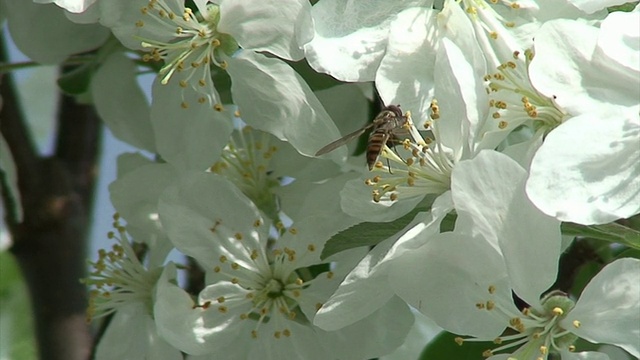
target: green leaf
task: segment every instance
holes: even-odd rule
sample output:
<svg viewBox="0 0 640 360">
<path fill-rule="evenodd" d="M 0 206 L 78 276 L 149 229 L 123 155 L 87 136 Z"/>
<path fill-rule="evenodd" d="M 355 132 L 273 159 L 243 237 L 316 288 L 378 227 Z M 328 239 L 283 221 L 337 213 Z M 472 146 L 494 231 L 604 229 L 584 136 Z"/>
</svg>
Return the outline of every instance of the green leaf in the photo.
<svg viewBox="0 0 640 360">
<path fill-rule="evenodd" d="M 26 285 L 23 280 L 13 256 L 8 252 L 0 252 L 0 359 L 12 359 L 31 360 L 37 358 L 30 303 Z"/>
<path fill-rule="evenodd" d="M 87 92 L 94 72 L 95 72 L 95 63 L 87 63 L 74 68 L 71 70 L 63 74 L 57 81 L 59 87 L 66 93 L 70 95 L 79 95 Z"/>
<path fill-rule="evenodd" d="M 640 232 L 618 223 L 612 223 L 601 225 L 584 225 L 572 223 L 562 223 L 562 233 L 566 235 L 579 236 L 586 237 L 609 242 L 621 244 L 636 249 L 640 249 Z"/>
<path fill-rule="evenodd" d="M 321 256 L 323 260 L 330 256 L 343 251 L 358 247 L 367 246 L 373 246 L 394 235 L 407 226 L 415 217 L 420 212 L 427 211 L 427 208 L 421 207 L 413 210 L 409 213 L 394 221 L 386 223 L 377 223 L 367 222 L 358 224 L 347 229 L 335 235 L 327 241 L 323 249 Z"/>
<path fill-rule="evenodd" d="M 221 102 L 224 104 L 232 104 L 233 102 L 231 92 L 231 79 L 227 71 L 219 70 L 212 71 L 212 78 L 214 85 L 220 96 Z"/>
<path fill-rule="evenodd" d="M 493 342 L 465 342 L 461 345 L 459 345 L 454 341 L 458 336 L 448 332 L 443 331 L 433 340 L 426 346 L 420 355 L 419 360 L 450 359 L 481 360 L 486 359 L 482 355 L 485 350 L 497 347 Z"/>
</svg>

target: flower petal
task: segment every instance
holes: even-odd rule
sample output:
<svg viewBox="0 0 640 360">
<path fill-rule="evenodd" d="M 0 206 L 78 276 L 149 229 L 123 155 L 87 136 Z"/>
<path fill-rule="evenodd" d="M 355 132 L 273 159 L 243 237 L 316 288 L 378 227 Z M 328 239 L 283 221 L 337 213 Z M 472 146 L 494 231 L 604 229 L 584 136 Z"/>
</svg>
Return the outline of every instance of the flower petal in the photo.
<svg viewBox="0 0 640 360">
<path fill-rule="evenodd" d="M 219 32 L 231 34 L 241 47 L 248 50 L 270 52 L 275 55 L 290 60 L 300 60 L 303 56 L 303 52 L 295 39 L 294 32 L 297 20 L 306 13 L 310 12 L 311 7 L 309 2 L 305 0 L 264 0 L 252 1 L 246 0 L 244 1 L 221 1 L 220 6 L 220 20 L 218 27 Z"/>
<path fill-rule="evenodd" d="M 640 212 L 640 149 L 637 145 L 640 141 L 640 119 L 637 109 L 618 109 L 605 113 L 587 114 L 571 119 L 552 131 L 534 157 L 531 166 L 531 172 L 527 185 L 527 193 L 534 204 L 544 212 L 563 221 L 569 221 L 588 225 L 607 223 L 620 218 L 625 218 Z M 606 116 L 606 123 L 601 126 L 594 126 L 595 122 Z"/>
<path fill-rule="evenodd" d="M 160 219 L 174 245 L 185 254 L 194 257 L 207 269 L 212 269 L 221 261 L 236 262 L 245 268 L 254 269 L 255 264 L 251 257 L 251 251 L 255 249 L 259 251 L 265 248 L 269 225 L 264 223 L 255 205 L 225 178 L 211 173 L 195 172 L 185 174 L 176 185 L 169 187 L 161 197 L 159 204 Z M 227 260 L 219 260 L 223 255 Z"/>
<path fill-rule="evenodd" d="M 491 299 L 515 313 L 519 311 L 512 304 L 510 287 L 501 254 L 486 242 L 476 238 L 455 232 L 437 234 L 423 246 L 402 256 L 402 261 L 393 262 L 389 276 L 389 280 L 398 295 L 418 310 L 432 319 L 446 330 L 458 334 L 493 339 L 501 333 L 508 323 L 508 317 L 497 312 L 478 309 L 476 305 Z M 492 295 L 488 289 L 493 286 L 496 290 Z"/>
<path fill-rule="evenodd" d="M 400 104 L 404 111 L 410 110 L 420 126 L 422 121 L 427 119 L 430 102 L 433 97 L 435 52 L 435 46 L 437 42 L 435 34 L 436 10 L 416 7 L 407 9 L 399 13 L 395 19 L 391 22 L 387 50 L 383 57 L 376 75 L 375 83 L 382 99 L 385 104 Z"/>
<path fill-rule="evenodd" d="M 209 353 L 235 340 L 246 330 L 246 338 L 250 339 L 250 329 L 242 329 L 247 327 L 248 323 L 240 321 L 239 314 L 250 310 L 250 303 L 244 298 L 248 292 L 237 285 L 226 283 L 210 286 L 202 290 L 209 293 L 215 292 L 210 308 L 200 307 L 204 303 L 195 304 L 189 294 L 173 283 L 175 279 L 175 265 L 171 264 L 164 271 L 157 287 L 154 308 L 154 315 L 159 334 L 170 344 L 184 352 L 194 355 L 201 355 Z M 221 296 L 231 299 L 226 301 L 229 308 L 233 308 L 233 314 L 220 312 L 216 307 L 217 303 L 215 299 Z M 236 304 L 238 298 L 246 305 Z"/>
<path fill-rule="evenodd" d="M 114 53 L 103 62 L 94 75 L 91 82 L 91 91 L 95 106 L 101 118 L 117 138 L 134 146 L 155 153 L 155 142 L 151 125 L 149 105 L 135 78 L 138 69 L 134 62 L 122 53 Z"/>
<path fill-rule="evenodd" d="M 378 66 L 386 48 L 390 20 L 402 9 L 422 3 L 422 1 L 410 0 L 398 0 L 391 2 L 352 0 L 345 3 L 343 0 L 323 0 L 313 6 L 311 12 L 313 20 L 315 34 L 312 41 L 304 46 L 306 57 L 310 64 L 316 71 L 326 73 L 342 81 L 356 82 L 373 81 Z"/>
<path fill-rule="evenodd" d="M 632 258 L 622 258 L 611 263 L 605 267 L 587 284 L 575 306 L 561 322 L 562 326 L 580 337 L 595 343 L 606 343 L 616 345 L 621 347 L 636 357 L 640 357 L 640 302 L 640 260 Z M 575 327 L 578 321 L 580 326 Z"/>
<path fill-rule="evenodd" d="M 535 88 L 547 97 L 552 98 L 565 110 L 573 115 L 596 113 L 615 105 L 632 106 L 637 104 L 640 96 L 640 83 L 637 72 L 620 69 L 619 65 L 610 61 L 611 57 L 619 54 L 602 55 L 596 48 L 599 32 L 598 28 L 575 21 L 565 20 L 554 20 L 543 25 L 535 38 L 535 56 L 530 65 L 530 79 Z M 606 39 L 615 42 L 626 41 L 622 30 L 619 34 L 623 39 Z M 627 53 L 634 51 L 632 47 L 620 56 L 626 59 Z"/>
<path fill-rule="evenodd" d="M 640 282 L 638 278 L 640 274 L 640 260 L 631 258 L 624 258 L 615 261 L 603 268 L 587 285 L 580 296 L 576 305 L 562 321 L 561 325 L 580 337 L 595 343 L 605 343 L 619 346 L 636 357 L 640 357 L 640 325 Z M 581 324 L 576 327 L 576 320 Z"/>
<path fill-rule="evenodd" d="M 91 50 L 97 48 L 110 36 L 109 30 L 97 24 L 76 24 L 67 19 L 64 10 L 52 4 L 42 5 L 36 4 L 31 1 L 8 1 L 3 3 L 7 16 L 8 26 L 12 39 L 20 50 L 31 59 L 42 64 L 56 64 L 61 62 L 71 55 Z"/>
<path fill-rule="evenodd" d="M 269 132 L 282 140 L 288 141 L 302 154 L 312 156 L 323 146 L 340 137 L 338 130 L 320 103 L 306 83 L 292 68 L 282 61 L 248 51 L 243 51 L 227 60 L 229 64 L 227 69 L 232 79 L 232 91 L 234 102 L 238 105 L 242 119 L 255 128 Z M 344 149 L 338 149 L 329 156 L 337 158 L 346 156 Z"/>
<path fill-rule="evenodd" d="M 70 12 L 75 13 L 79 13 L 83 12 L 97 0 L 33 0 L 34 3 L 44 4 L 49 3 L 54 3 L 60 7 Z"/>
<path fill-rule="evenodd" d="M 229 112 L 217 112 L 209 101 L 201 102 L 202 94 L 196 92 L 189 88 L 181 89 L 175 80 L 163 86 L 157 77 L 153 86 L 153 101 L 151 109 L 151 119 L 155 135 L 157 151 L 163 159 L 180 169 L 192 169 L 205 170 L 218 159 L 223 149 L 227 144 L 233 128 Z"/>
</svg>

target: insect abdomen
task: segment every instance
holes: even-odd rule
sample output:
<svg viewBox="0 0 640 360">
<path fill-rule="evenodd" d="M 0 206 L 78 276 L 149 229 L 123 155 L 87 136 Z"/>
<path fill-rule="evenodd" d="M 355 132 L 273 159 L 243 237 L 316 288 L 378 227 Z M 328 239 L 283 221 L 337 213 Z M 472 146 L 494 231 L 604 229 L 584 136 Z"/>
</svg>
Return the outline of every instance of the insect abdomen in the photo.
<svg viewBox="0 0 640 360">
<path fill-rule="evenodd" d="M 370 171 L 374 167 L 381 152 L 383 147 L 387 140 L 389 135 L 388 130 L 379 128 L 373 131 L 369 137 L 366 154 L 367 162 Z"/>
</svg>

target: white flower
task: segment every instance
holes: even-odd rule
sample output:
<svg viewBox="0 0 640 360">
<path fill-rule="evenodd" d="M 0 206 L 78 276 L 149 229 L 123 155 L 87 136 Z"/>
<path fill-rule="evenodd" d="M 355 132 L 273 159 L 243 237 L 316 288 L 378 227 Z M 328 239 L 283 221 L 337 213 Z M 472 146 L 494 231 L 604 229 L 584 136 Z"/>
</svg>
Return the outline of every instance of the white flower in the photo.
<svg viewBox="0 0 640 360">
<path fill-rule="evenodd" d="M 257 208 L 228 181 L 215 174 L 195 173 L 185 175 L 178 186 L 170 187 L 161 198 L 160 217 L 175 246 L 187 255 L 196 259 L 208 272 L 205 288 L 194 302 L 189 295 L 170 281 L 176 275 L 168 268 L 157 291 L 154 314 L 162 336 L 184 352 L 195 355 L 207 354 L 241 359 L 258 357 L 265 358 L 370 358 L 386 353 L 400 345 L 414 318 L 404 304 L 398 299 L 368 318 L 340 332 L 326 332 L 310 324 L 317 310 L 333 290 L 349 267 L 359 256 L 353 253 L 341 255 L 337 268 L 324 267 L 316 277 L 305 268 L 320 264 L 319 253 L 324 241 L 334 233 L 352 224 L 355 220 L 345 215 L 323 213 L 295 222 L 289 229 L 280 225 L 276 227 L 281 235 L 272 245 L 268 243 L 270 227 L 263 219 Z M 389 330 L 371 333 L 372 327 L 381 325 Z"/>
<path fill-rule="evenodd" d="M 304 46 L 306 57 L 313 68 L 344 81 L 374 81 L 385 104 L 402 104 L 418 118 L 426 117 L 429 103 L 433 97 L 434 67 L 441 39 L 447 38 L 465 50 L 469 57 L 474 59 L 476 73 L 481 74 L 496 67 L 515 51 L 529 47 L 534 33 L 543 21 L 552 18 L 575 18 L 585 15 L 566 1 L 493 2 L 472 0 L 456 1 L 447 0 L 440 5 L 433 1 L 406 0 L 390 2 L 321 0 L 313 6 L 308 26 L 302 26 L 302 31 L 312 26 L 312 33 L 301 31 L 298 36 Z M 433 7 L 441 6 L 441 12 Z M 604 17 L 600 13 L 593 16 Z"/>
<path fill-rule="evenodd" d="M 511 128 L 501 126 L 501 122 L 488 116 L 488 99 L 483 81 L 475 76 L 475 72 L 465 53 L 451 41 L 444 38 L 438 51 L 439 55 L 436 63 L 435 88 L 437 101 L 432 101 L 429 106 L 430 120 L 425 122 L 420 121 L 416 127 L 410 122 L 408 128 L 408 139 L 394 150 L 386 148 L 381 155 L 390 160 L 390 167 L 385 166 L 385 162 L 381 161 L 374 169 L 375 175 L 365 180 L 366 187 L 354 181 L 348 184 L 341 193 L 342 205 L 345 212 L 369 221 L 389 221 L 401 216 L 415 207 L 427 195 L 439 196 L 450 189 L 452 172 L 458 163 L 464 160 L 471 159 L 482 149 L 492 149 L 506 137 Z M 431 132 L 424 136 L 417 130 L 428 128 Z"/>
<path fill-rule="evenodd" d="M 499 153 L 483 152 L 474 160 L 459 164 L 456 173 L 468 165 L 475 179 L 454 177 L 455 182 L 478 181 L 477 192 L 458 197 L 460 193 L 453 192 L 458 217 L 454 231 L 434 235 L 420 247 L 407 252 L 393 262 L 388 280 L 399 296 L 435 321 L 446 330 L 457 334 L 473 336 L 481 340 L 494 340 L 498 346 L 484 355 L 488 356 L 522 345 L 511 357 L 526 360 L 545 358 L 550 351 L 557 352 L 568 351 L 578 335 L 590 341 L 610 343 L 621 346 L 635 355 L 638 351 L 640 288 L 636 280 L 640 269 L 638 260 L 624 260 L 611 264 L 587 286 L 574 308 L 572 301 L 564 296 L 548 296 L 540 299 L 556 279 L 560 252 L 560 234 L 558 221 L 539 212 L 524 194 L 525 171 L 511 160 L 506 161 L 499 167 L 487 168 L 486 155 Z M 521 313 L 514 304 L 513 293 L 530 307 Z M 502 335 L 506 327 L 515 330 L 516 334 Z"/>
<path fill-rule="evenodd" d="M 436 281 L 427 281 L 421 283 L 439 296 L 429 295 L 423 290 L 403 294 L 413 299 L 428 314 L 442 312 L 435 321 L 446 330 L 462 335 L 469 335 L 483 341 L 493 341 L 497 344 L 495 348 L 487 350 L 483 355 L 495 359 L 517 358 L 523 360 L 547 359 L 549 353 L 561 353 L 563 359 L 600 359 L 604 355 L 591 352 L 573 354 L 576 349 L 573 344 L 579 337 L 595 343 L 606 343 L 619 346 L 637 357 L 640 352 L 637 339 L 640 334 L 640 290 L 637 279 L 640 274 L 640 262 L 636 259 L 621 259 L 610 264 L 592 279 L 576 302 L 559 292 L 550 292 L 540 300 L 533 298 L 530 306 L 521 311 L 514 305 L 509 281 L 516 281 L 500 269 L 501 262 L 499 255 L 476 238 L 465 238 L 449 233 L 439 240 L 441 246 L 446 242 L 458 251 L 457 262 L 452 264 L 453 258 L 444 257 L 428 265 L 418 266 L 417 258 L 430 254 L 421 250 L 417 257 L 407 257 L 408 262 L 402 264 L 405 270 L 418 271 L 427 271 L 436 269 L 447 276 Z M 432 258 L 436 256 L 435 251 L 442 250 L 435 247 L 430 248 Z M 458 338 L 459 343 L 476 340 Z M 513 331 L 503 335 L 505 328 Z"/>
<path fill-rule="evenodd" d="M 541 210 L 562 220 L 586 224 L 600 224 L 632 216 L 640 211 L 640 150 L 637 145 L 640 139 L 640 60 L 638 44 L 640 37 L 640 9 L 631 13 L 614 12 L 604 20 L 600 29 L 574 21 L 560 20 L 549 22 L 542 27 L 535 40 L 535 55 L 530 67 L 531 80 L 534 87 L 570 115 L 563 118 L 560 125 L 548 135 L 532 161 L 530 178 L 527 184 L 527 193 Z"/>
<path fill-rule="evenodd" d="M 428 249 L 438 247 L 428 256 L 419 256 L 415 261 L 437 267 L 441 260 L 455 262 L 456 249 L 447 249 L 448 242 L 439 238 L 451 236 L 440 233 L 440 222 L 454 207 L 458 215 L 455 227 L 471 227 L 471 217 L 482 219 L 473 221 L 473 233 L 481 234 L 485 243 L 494 251 L 500 247 L 502 253 L 516 265 L 520 262 L 531 263 L 531 267 L 525 270 L 535 273 L 539 270 L 556 268 L 560 250 L 560 233 L 558 221 L 541 213 L 526 198 L 524 188 L 525 170 L 505 155 L 494 151 L 484 150 L 473 159 L 461 161 L 453 171 L 451 190 L 436 199 L 430 213 L 418 213 L 413 221 L 396 235 L 377 245 L 346 278 L 335 293 L 316 316 L 315 324 L 329 330 L 340 328 L 367 315 L 393 296 L 396 292 L 420 310 L 419 301 L 408 300 L 405 296 L 407 289 L 417 292 L 426 291 L 437 297 L 440 293 L 425 284 L 431 281 L 447 283 L 447 276 L 442 271 L 433 269 L 426 271 L 404 269 L 405 256 L 415 253 L 421 254 Z M 518 294 L 528 295 L 533 291 L 546 289 L 555 279 L 555 273 L 535 277 L 535 283 L 531 282 L 516 289 Z M 438 322 L 440 317 L 450 318 L 450 314 L 442 309 L 434 309 L 430 313 L 423 312 Z M 528 277 L 518 266 L 508 266 L 516 277 Z M 390 278 L 390 273 L 396 266 L 403 269 L 396 272 L 397 277 Z M 529 261 L 537 254 L 545 254 L 533 262 Z"/>
<path fill-rule="evenodd" d="M 114 218 L 114 232 L 109 232 L 109 238 L 118 240 L 111 251 L 100 250 L 98 261 L 90 263 L 94 269 L 83 282 L 91 287 L 89 306 L 87 312 L 89 321 L 113 314 L 113 317 L 97 348 L 96 359 L 109 359 L 118 358 L 124 354 L 130 359 L 144 359 L 148 358 L 173 360 L 180 359 L 180 352 L 168 344 L 158 335 L 152 316 L 154 291 L 163 269 L 161 265 L 171 247 L 161 246 L 158 242 L 146 241 L 158 246 L 146 246 L 146 266 L 138 257 L 124 228 L 119 222 L 117 214 Z M 166 238 L 161 240 L 169 243 Z"/>
<path fill-rule="evenodd" d="M 130 48 L 148 50 L 143 59 L 147 61 L 164 61 L 157 80 L 153 87 L 153 100 L 151 112 L 159 152 L 168 162 L 177 162 L 171 156 L 180 149 L 191 145 L 188 141 L 178 142 L 174 140 L 176 129 L 183 128 L 187 131 L 200 131 L 207 126 L 211 129 L 210 150 L 204 151 L 212 161 L 217 160 L 214 155 L 226 143 L 230 130 L 219 117 L 224 108 L 213 79 L 231 76 L 233 101 L 243 113 L 243 120 L 255 128 L 270 132 L 282 140 L 287 140 L 301 153 L 309 155 L 338 134 L 337 129 L 303 79 L 288 65 L 279 59 L 265 56 L 264 51 L 288 60 L 299 60 L 303 55 L 294 38 L 294 30 L 298 18 L 309 12 L 309 2 L 300 0 L 274 1 L 223 1 L 216 3 L 206 0 L 195 1 L 198 10 L 185 7 L 183 0 L 101 1 L 101 23 L 111 29 L 121 42 Z"/>
</svg>

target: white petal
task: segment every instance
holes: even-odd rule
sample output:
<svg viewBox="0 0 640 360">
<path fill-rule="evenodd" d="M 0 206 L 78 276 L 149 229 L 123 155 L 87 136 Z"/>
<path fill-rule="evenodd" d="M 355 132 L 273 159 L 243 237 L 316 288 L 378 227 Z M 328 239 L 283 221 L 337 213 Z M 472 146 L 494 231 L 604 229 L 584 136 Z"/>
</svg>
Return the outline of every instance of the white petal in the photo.
<svg viewBox="0 0 640 360">
<path fill-rule="evenodd" d="M 388 353 L 402 344 L 415 319 L 406 303 L 399 298 L 394 296 L 383 306 L 365 318 L 355 323 L 336 331 L 324 332 L 319 335 L 320 342 L 328 349 L 332 349 L 332 357 L 339 359 L 370 359 Z"/>
<path fill-rule="evenodd" d="M 223 148 L 227 145 L 232 129 L 231 118 L 227 112 L 219 112 L 213 109 L 212 104 L 207 101 L 200 103 L 202 95 L 189 88 L 181 89 L 175 80 L 163 86 L 157 78 L 153 86 L 153 101 L 151 109 L 151 119 L 156 141 L 157 150 L 164 160 L 181 169 L 192 169 L 205 170 L 218 160 Z M 187 104 L 185 109 L 180 103 Z"/>
<path fill-rule="evenodd" d="M 240 321 L 239 314 L 249 310 L 249 304 L 240 307 L 236 299 L 246 297 L 247 291 L 231 283 L 207 287 L 203 291 L 217 293 L 209 300 L 213 300 L 210 308 L 195 307 L 190 295 L 179 287 L 173 284 L 170 280 L 175 280 L 175 266 L 171 265 L 166 268 L 158 284 L 156 292 L 156 301 L 154 305 L 154 315 L 159 334 L 168 342 L 175 347 L 189 354 L 200 355 L 208 353 L 233 341 L 245 333 L 243 328 L 247 322 Z M 217 309 L 218 304 L 215 299 L 221 296 L 231 299 L 225 301 L 232 312 L 224 314 Z M 246 330 L 246 338 L 250 338 L 250 330 Z"/>
<path fill-rule="evenodd" d="M 306 57 L 310 64 L 316 71 L 326 73 L 342 81 L 373 81 L 378 66 L 386 48 L 390 22 L 393 16 L 405 8 L 421 3 L 421 1 L 407 0 L 400 0 L 391 2 L 353 0 L 346 3 L 342 0 L 323 0 L 314 5 L 311 10 L 315 31 L 314 39 L 304 47 Z"/>
<path fill-rule="evenodd" d="M 608 15 L 601 25 L 597 48 L 597 51 L 606 58 L 602 61 L 609 62 L 613 62 L 612 67 L 619 69 L 619 71 L 630 71 L 631 79 L 637 79 L 640 72 L 640 8 L 636 7 L 634 11 L 628 13 L 620 11 L 614 12 Z"/>
<path fill-rule="evenodd" d="M 457 159 L 471 157 L 475 151 L 475 136 L 482 122 L 487 116 L 486 106 L 481 105 L 487 103 L 485 90 L 482 82 L 472 80 L 480 77 L 461 49 L 447 38 L 441 40 L 436 63 L 435 84 L 435 93 L 440 109 L 441 118 L 438 125 L 438 132 L 439 140 L 446 146 L 454 150 Z"/>
<path fill-rule="evenodd" d="M 508 216 L 513 199 L 518 192 L 522 190 L 522 183 L 526 176 L 526 171 L 505 155 L 494 151 L 483 150 L 474 159 L 462 161 L 453 169 L 451 191 L 454 204 L 459 215 L 458 221 L 464 220 L 465 217 L 470 217 L 474 224 L 474 231 L 479 233 L 496 248 L 498 248 L 498 237 L 503 226 L 503 220 Z"/>
<path fill-rule="evenodd" d="M 586 352 L 573 352 L 562 349 L 561 352 L 561 356 L 562 360 L 609 360 L 610 358 L 608 355 L 600 352 L 592 352 L 594 351 Z"/>
<path fill-rule="evenodd" d="M 316 315 L 314 325 L 329 331 L 336 330 L 360 320 L 368 316 L 386 303 L 393 297 L 393 293 L 388 282 L 388 274 L 389 264 L 394 260 L 389 252 L 399 239 L 405 237 L 410 240 L 417 237 L 422 238 L 421 234 L 434 233 L 434 229 L 425 230 L 426 226 L 422 221 L 427 213 L 419 213 L 414 220 L 401 231 L 380 243 L 370 251 L 348 275 L 340 285 L 334 295 L 326 301 Z M 395 251 L 400 256 L 405 251 Z M 439 223 L 432 228 L 439 230 Z M 385 265 L 380 263 L 385 259 Z"/>
<path fill-rule="evenodd" d="M 614 54 L 604 57 L 595 52 L 599 29 L 576 21 L 564 20 L 554 20 L 543 25 L 535 38 L 535 56 L 530 65 L 530 79 L 535 88 L 547 97 L 552 98 L 571 115 L 576 115 L 598 112 L 617 104 L 625 106 L 637 105 L 640 94 L 640 84 L 638 74 L 622 68 L 606 59 Z"/>
<path fill-rule="evenodd" d="M 155 153 L 155 142 L 151 125 L 149 105 L 135 78 L 138 69 L 131 59 L 127 58 L 123 53 L 115 53 L 104 60 L 104 61 L 93 76 L 91 83 L 91 91 L 95 106 L 101 118 L 113 133 L 115 137 L 134 146 Z"/>
<path fill-rule="evenodd" d="M 148 312 L 145 305 L 140 302 L 120 307 L 111 320 L 96 349 L 96 360 L 127 359 L 147 359 L 151 358 L 161 360 L 179 360 L 183 358 L 179 350 L 174 348 L 158 335 L 154 321 L 152 317 Z"/>
<path fill-rule="evenodd" d="M 403 11 L 391 22 L 387 50 L 380 64 L 375 81 L 379 93 L 385 104 L 400 104 L 404 111 L 411 111 L 414 119 L 418 124 L 427 119 L 430 102 L 433 97 L 434 78 L 433 78 L 437 39 L 435 35 L 436 31 L 435 19 L 436 11 L 432 9 L 422 8 L 410 8 Z"/>
<path fill-rule="evenodd" d="M 174 245 L 185 254 L 195 258 L 208 269 L 213 269 L 223 254 L 231 262 L 235 261 L 246 268 L 255 269 L 255 264 L 251 257 L 251 251 L 265 248 L 268 226 L 262 219 L 259 212 L 252 202 L 242 194 L 239 190 L 223 177 L 214 174 L 197 172 L 184 174 L 177 185 L 170 186 L 162 196 L 159 203 L 160 219 Z M 241 240 L 236 239 L 236 234 L 241 234 Z M 255 227 L 256 222 L 261 223 Z"/>
<path fill-rule="evenodd" d="M 119 177 L 118 179 L 109 185 L 109 192 L 111 201 L 118 212 L 127 222 L 127 226 L 132 226 L 150 233 L 164 234 L 159 223 L 158 212 L 158 201 L 160 196 L 167 186 L 178 180 L 178 174 L 174 167 L 168 164 L 152 164 L 143 166 Z"/>
<path fill-rule="evenodd" d="M 485 150 L 472 160 L 460 162 L 453 172 L 452 191 L 456 207 L 461 217 L 471 216 L 471 223 L 493 244 L 497 242 L 504 257 L 513 289 L 516 294 L 533 306 L 537 304 L 541 293 L 548 289 L 556 279 L 561 242 L 560 222 L 540 212 L 528 199 L 524 190 L 525 170 L 514 161 L 505 155 L 497 152 Z"/>
<path fill-rule="evenodd" d="M 480 310 L 475 305 L 480 302 L 484 303 L 490 298 L 516 314 L 517 312 L 511 301 L 511 291 L 501 255 L 484 241 L 454 232 L 437 234 L 425 245 L 403 256 L 401 260 L 393 263 L 390 271 L 389 280 L 398 295 L 418 310 L 432 319 L 446 330 L 458 334 L 491 339 L 499 335 L 508 324 L 508 316 L 495 311 Z M 490 285 L 496 288 L 495 294 L 490 295 L 488 290 Z"/>
<path fill-rule="evenodd" d="M 338 130 L 318 100 L 305 82 L 292 68 L 282 61 L 247 51 L 243 51 L 227 61 L 229 65 L 227 69 L 232 79 L 232 92 L 234 101 L 238 106 L 243 120 L 255 128 L 269 132 L 282 140 L 288 141 L 302 154 L 312 156 L 323 146 L 340 137 Z M 338 149 L 329 156 L 336 157 L 345 157 L 345 149 Z"/>
<path fill-rule="evenodd" d="M 36 0 L 32 0 L 36 3 L 43 4 L 50 3 L 54 3 L 60 7 L 64 9 L 73 13 L 80 13 L 84 11 L 97 0 Z"/>
<path fill-rule="evenodd" d="M 640 149 L 638 145 L 640 138 L 640 119 L 637 108 L 585 115 L 571 119 L 551 132 L 533 159 L 531 166 L 531 174 L 527 184 L 527 193 L 531 199 L 542 211 L 563 221 L 569 221 L 584 224 L 604 224 L 620 218 L 625 218 L 640 212 Z M 602 122 L 602 126 L 595 126 L 596 122 Z"/>
<path fill-rule="evenodd" d="M 640 294 L 640 260 L 632 258 L 622 258 L 611 263 L 604 268 L 587 284 L 575 306 L 561 323 L 562 326 L 580 337 L 595 343 L 606 343 L 616 345 L 621 347 L 636 357 L 640 356 Z M 574 321 L 579 321 L 580 325 L 577 329 L 574 325 Z"/>
<path fill-rule="evenodd" d="M 400 347 L 389 354 L 381 357 L 380 360 L 396 360 L 417 359 L 424 349 L 426 344 L 433 340 L 442 330 L 440 327 L 435 324 L 432 320 L 420 313 L 412 309 L 413 314 L 416 318 L 414 324 L 405 341 Z"/>
<path fill-rule="evenodd" d="M 593 13 L 599 10 L 605 9 L 612 6 L 623 4 L 627 2 L 626 0 L 569 0 L 572 4 L 581 10 L 589 14 Z"/>
<path fill-rule="evenodd" d="M 220 5 L 220 21 L 217 28 L 220 32 L 232 35 L 242 48 L 255 51 L 265 51 L 270 52 L 277 56 L 290 60 L 299 60 L 303 57 L 303 53 L 294 36 L 294 31 L 297 20 L 306 13 L 310 12 L 311 7 L 309 2 L 305 0 L 268 0 L 246 1 L 222 1 Z"/>
<path fill-rule="evenodd" d="M 3 3 L 7 14 L 8 27 L 12 38 L 20 50 L 31 59 L 42 64 L 54 64 L 62 62 L 70 55 L 83 52 L 97 48 L 109 37 L 109 30 L 97 24 L 87 25 L 76 24 L 67 19 L 62 9 L 52 4 L 44 5 L 35 4 L 31 1 L 8 1 Z"/>
</svg>

